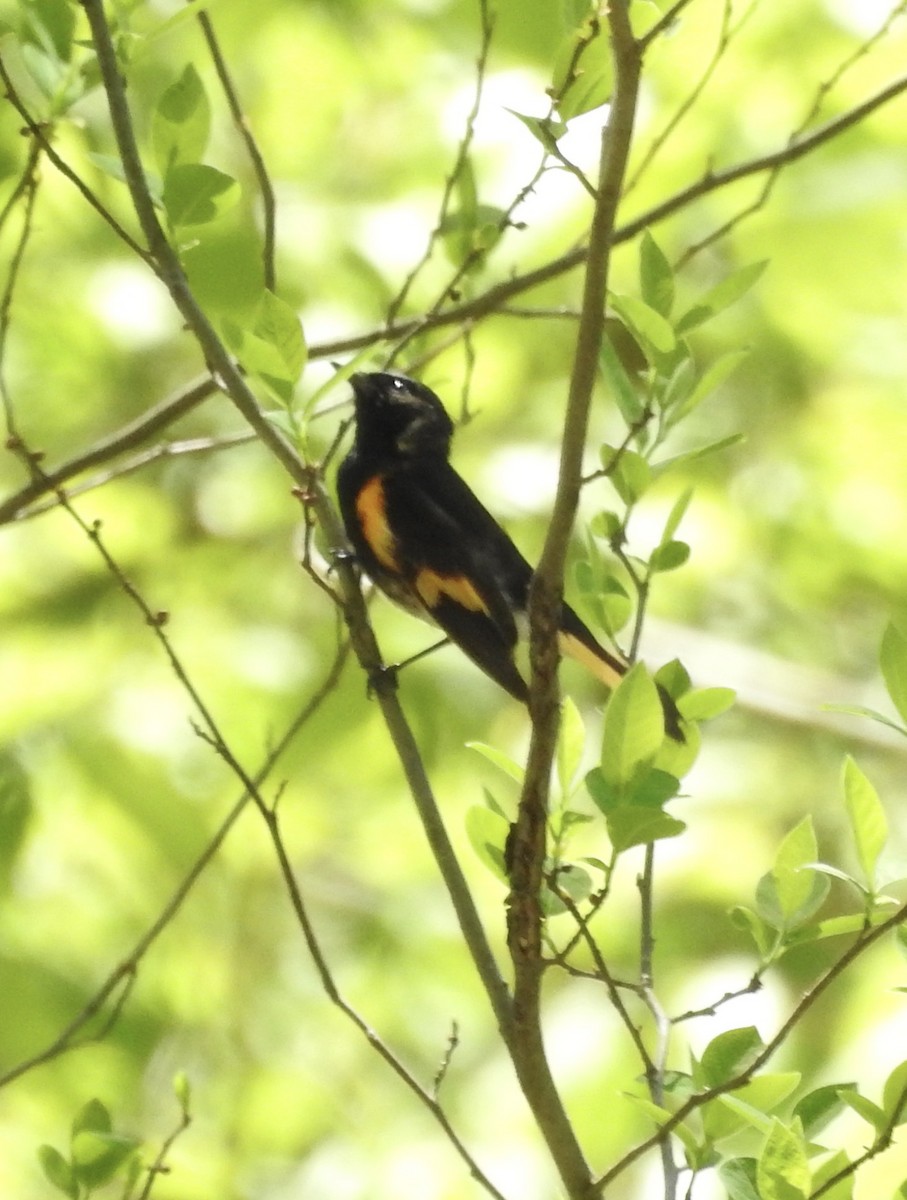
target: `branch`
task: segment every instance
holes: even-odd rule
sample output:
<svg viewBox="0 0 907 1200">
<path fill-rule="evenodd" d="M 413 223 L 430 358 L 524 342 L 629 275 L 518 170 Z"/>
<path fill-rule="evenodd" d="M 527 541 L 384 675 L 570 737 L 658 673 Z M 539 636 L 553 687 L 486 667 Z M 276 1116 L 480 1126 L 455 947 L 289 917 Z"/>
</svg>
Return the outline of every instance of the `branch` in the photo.
<svg viewBox="0 0 907 1200">
<path fill-rule="evenodd" d="M 203 401 L 218 392 L 218 385 L 212 377 L 206 376 L 159 403 L 136 419 L 53 471 L 41 471 L 19 490 L 0 504 L 0 525 L 21 517 L 26 508 L 42 495 L 56 491 L 71 478 L 139 446 L 197 407 Z"/>
<path fill-rule="evenodd" d="M 887 933 L 907 921 L 907 902 L 887 920 L 862 934 L 802 997 L 775 1035 L 763 1048 L 747 1069 L 731 1079 L 704 1092 L 691 1096 L 656 1131 L 626 1154 L 595 1182 L 596 1192 L 602 1192 L 634 1162 L 658 1144 L 691 1114 L 717 1097 L 737 1090 L 746 1085 L 777 1052 L 808 1011 L 825 992 L 866 950 Z"/>
<path fill-rule="evenodd" d="M 105 485 L 116 479 L 122 478 L 158 460 L 211 453 L 234 448 L 258 440 L 253 432 L 247 431 L 219 438 L 205 437 L 163 443 L 138 453 L 107 470 L 96 474 L 79 484 L 68 489 L 66 493 L 70 500 Z M 48 499 L 21 512 L 17 519 L 23 521 L 34 518 L 58 506 L 58 499 Z"/>
<path fill-rule="evenodd" d="M 339 520 L 320 480 L 259 408 L 240 371 L 197 304 L 180 265 L 159 224 L 142 171 L 127 102 L 101 0 L 80 0 L 88 17 L 125 176 L 144 232 L 173 300 L 203 352 L 210 370 L 226 394 L 315 507 L 328 543 L 337 550 L 337 574 L 354 652 L 369 677 L 374 677 L 382 662 L 355 575 L 347 558 L 339 553 L 346 543 Z M 464 937 L 499 1024 L 508 1041 L 512 1018 L 510 999 L 481 924 L 478 913 L 444 827 L 412 733 L 391 686 L 385 681 L 375 689 L 385 722 L 404 771 L 425 832 L 453 904 Z"/>
<path fill-rule="evenodd" d="M 176 916 L 191 891 L 249 802 L 250 792 L 245 788 L 223 819 L 219 828 L 190 868 L 157 918 L 118 965 L 112 970 L 103 984 L 81 1011 L 45 1049 L 0 1075 L 0 1089 L 38 1066 L 42 1065 L 81 1045 L 100 1040 L 116 1022 L 143 958 Z M 263 784 L 280 758 L 299 732 L 335 688 L 348 656 L 349 644 L 344 642 L 338 649 L 324 680 L 290 724 L 252 779 L 257 788 Z M 86 1027 L 122 985 L 123 990 L 117 998 L 112 1012 L 98 1032 L 82 1036 Z"/>
<path fill-rule="evenodd" d="M 442 1079 L 455 1041 L 450 1042 L 441 1070 L 431 1090 L 423 1086 L 415 1076 L 340 992 L 311 921 L 280 831 L 276 810 L 259 803 L 258 807 L 272 842 L 296 918 L 323 989 L 328 998 L 359 1031 L 368 1043 L 429 1112 L 466 1165 L 471 1175 L 494 1200 L 505 1199 L 482 1171 L 451 1124 L 437 1096 L 439 1075 Z"/>
<path fill-rule="evenodd" d="M 208 12 L 202 8 L 196 15 L 210 54 L 232 118 L 249 156 L 262 198 L 264 230 L 262 257 L 264 287 L 271 291 L 275 291 L 276 203 L 273 189 L 266 164 L 243 111 L 227 65 L 225 61 Z"/>
<path fill-rule="evenodd" d="M 386 321 L 387 326 L 393 325 L 417 276 L 431 258 L 436 242 L 447 217 L 454 188 L 467 164 L 469 149 L 473 141 L 475 126 L 481 106 L 494 23 L 494 17 L 490 9 L 489 0 L 479 0 L 481 28 L 481 40 L 476 65 L 476 79 L 473 103 L 467 116 L 463 135 L 459 143 L 453 167 L 445 182 L 436 222 L 429 236 L 422 255 L 405 279 L 399 291 L 388 307 Z"/>
<path fill-rule="evenodd" d="M 525 781 L 511 838 L 511 889 L 508 901 L 508 944 L 514 968 L 514 1013 L 519 1036 L 515 1061 L 523 1090 L 533 1108 L 567 1192 L 572 1199 L 590 1195 L 590 1172 L 551 1075 L 541 1032 L 542 924 L 540 897 L 544 866 L 549 782 L 558 729 L 557 630 L 561 604 L 566 550 L 578 503 L 589 413 L 603 331 L 609 255 L 632 136 L 639 82 L 640 54 L 630 28 L 627 0 L 612 0 L 608 16 L 615 71 L 615 88 L 607 124 L 602 132 L 597 195 L 592 218 L 577 342 L 565 416 L 557 490 L 548 531 L 529 597 L 532 731 Z"/>
<path fill-rule="evenodd" d="M 11 258 L 7 281 L 0 298 L 0 399 L 4 413 L 8 436 L 14 439 L 18 436 L 15 416 L 5 377 L 6 345 L 9 332 L 13 299 L 16 284 L 33 227 L 34 208 L 37 196 L 38 178 L 37 172 L 40 155 L 40 145 L 33 140 L 25 166 L 2 216 L 3 221 L 12 212 L 14 204 L 20 199 L 24 199 L 24 213 L 21 228 Z"/>
<path fill-rule="evenodd" d="M 644 53 L 653 41 L 671 28 L 679 18 L 684 9 L 689 6 L 692 0 L 675 0 L 674 4 L 668 10 L 639 41 L 640 50 Z"/>
<path fill-rule="evenodd" d="M 717 173 L 707 172 L 701 179 L 626 224 L 615 229 L 610 243 L 611 247 L 630 241 L 645 229 L 663 221 L 701 197 L 741 179 L 787 166 L 869 117 L 872 113 L 907 90 L 907 75 L 900 76 L 864 102 L 814 131 L 777 151 Z M 417 330 L 433 330 L 459 323 L 477 321 L 506 307 L 509 301 L 584 264 L 588 249 L 581 246 L 538 268 L 494 285 L 477 298 L 436 313 L 429 318 L 414 318 L 345 338 L 312 345 L 308 356 L 315 361 L 355 352 L 386 339 L 400 339 Z M 150 412 L 147 427 L 143 417 L 47 475 L 50 490 L 85 469 L 105 462 L 122 450 L 134 448 L 219 389 L 214 379 L 207 379 L 191 387 L 184 406 L 177 397 L 169 417 L 165 401 Z M 23 508 L 49 490 L 38 478 L 0 504 L 0 524 L 13 520 Z M 95 203 L 88 190 L 52 149 L 38 126 L 29 124 L 51 161 L 84 192 L 106 220 L 109 216 Z M 146 252 L 127 236 L 126 242 L 159 274 Z M 0 78 L 5 78 L 0 60 Z"/>
<path fill-rule="evenodd" d="M 29 133 L 42 149 L 48 159 L 77 189 L 88 203 L 123 242 L 151 268 L 156 269 L 146 250 L 135 241 L 78 175 L 55 150 L 46 131 L 46 127 L 34 119 L 22 101 L 0 55 L 0 80 L 3 84 L 6 96 L 22 119 Z"/>
<path fill-rule="evenodd" d="M 827 1179 L 820 1187 L 810 1194 L 809 1200 L 815 1200 L 831 1191 L 840 1182 L 855 1175 L 859 1168 L 882 1152 L 890 1147 L 895 1128 L 901 1123 L 907 1100 L 907 1083 L 902 1088 L 897 1102 L 893 1107 L 890 1117 L 873 1142 L 864 1152 Z"/>
</svg>

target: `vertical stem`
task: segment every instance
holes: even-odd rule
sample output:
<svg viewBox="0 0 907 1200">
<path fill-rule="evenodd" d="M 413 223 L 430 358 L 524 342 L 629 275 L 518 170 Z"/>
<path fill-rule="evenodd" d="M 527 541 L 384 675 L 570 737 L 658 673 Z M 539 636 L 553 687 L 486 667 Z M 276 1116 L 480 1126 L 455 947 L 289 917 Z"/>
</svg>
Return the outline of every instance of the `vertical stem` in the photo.
<svg viewBox="0 0 907 1200">
<path fill-rule="evenodd" d="M 664 1079 L 671 1025 L 654 991 L 654 954 L 655 944 L 653 914 L 654 876 L 654 842 L 646 845 L 643 875 L 638 879 L 641 901 L 640 964 L 640 977 L 646 1004 L 653 1016 L 656 1032 L 656 1046 L 652 1058 L 652 1069 L 646 1071 L 647 1084 L 652 1102 L 663 1107 L 664 1095 Z M 678 1169 L 674 1159 L 670 1136 L 664 1136 L 659 1142 L 664 1184 L 664 1200 L 674 1200 L 678 1181 Z"/>
<path fill-rule="evenodd" d="M 559 723 L 558 654 L 556 640 L 561 604 L 566 550 L 578 503 L 589 412 L 602 340 L 610 250 L 632 135 L 639 86 L 640 52 L 629 25 L 628 0 L 612 0 L 608 12 L 615 72 L 615 89 L 606 126 L 602 133 L 597 192 L 592 218 L 577 342 L 565 414 L 557 492 L 543 552 L 531 586 L 529 599 L 532 733 L 525 782 L 511 841 L 511 890 L 508 902 L 508 943 L 514 970 L 514 1061 L 518 1076 L 571 1200 L 591 1195 L 591 1175 L 553 1078 L 544 1047 L 541 1022 L 542 914 L 540 899 L 544 868 L 549 783 Z"/>
</svg>

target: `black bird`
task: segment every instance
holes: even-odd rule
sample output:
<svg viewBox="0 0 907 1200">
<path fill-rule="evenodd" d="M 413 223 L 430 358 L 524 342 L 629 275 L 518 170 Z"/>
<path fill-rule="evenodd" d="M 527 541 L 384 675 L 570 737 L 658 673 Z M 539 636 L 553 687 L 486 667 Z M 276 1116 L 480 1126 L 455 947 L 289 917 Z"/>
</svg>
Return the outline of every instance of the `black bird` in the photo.
<svg viewBox="0 0 907 1200">
<path fill-rule="evenodd" d="M 361 568 L 387 596 L 415 614 L 431 619 L 485 672 L 520 702 L 528 700 L 528 687 L 513 660 L 518 637 L 524 632 L 532 567 L 449 462 L 453 424 L 436 393 L 404 375 L 382 372 L 352 375 L 355 402 L 355 440 L 337 475 L 337 491 L 344 524 Z M 629 664 L 603 647 L 569 605 L 563 604 L 558 642 L 561 653 L 580 661 L 610 689 L 616 686 Z M 678 737 L 677 713 L 669 696 L 663 694 L 668 731 Z"/>
</svg>

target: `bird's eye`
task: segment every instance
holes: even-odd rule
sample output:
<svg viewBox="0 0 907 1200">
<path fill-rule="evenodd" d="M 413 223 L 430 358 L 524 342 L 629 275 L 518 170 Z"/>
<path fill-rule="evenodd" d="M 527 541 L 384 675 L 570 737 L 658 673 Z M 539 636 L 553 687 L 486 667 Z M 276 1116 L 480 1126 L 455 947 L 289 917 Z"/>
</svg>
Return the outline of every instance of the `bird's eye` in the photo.
<svg viewBox="0 0 907 1200">
<path fill-rule="evenodd" d="M 404 390 L 405 385 L 403 380 L 398 377 L 392 377 L 391 382 L 391 387 L 395 390 L 399 391 Z"/>
</svg>

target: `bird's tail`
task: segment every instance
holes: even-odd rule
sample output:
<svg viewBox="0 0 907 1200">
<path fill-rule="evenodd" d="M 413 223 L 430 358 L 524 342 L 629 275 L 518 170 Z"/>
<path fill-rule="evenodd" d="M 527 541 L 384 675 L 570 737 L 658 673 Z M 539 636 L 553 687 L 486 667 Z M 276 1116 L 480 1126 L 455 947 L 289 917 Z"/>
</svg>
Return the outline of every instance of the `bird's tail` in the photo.
<svg viewBox="0 0 907 1200">
<path fill-rule="evenodd" d="M 580 663 L 610 689 L 614 689 L 629 669 L 629 664 L 621 658 L 603 648 L 591 632 L 569 606 L 564 605 L 562 627 L 559 636 L 559 648 L 563 656 L 572 658 Z M 681 717 L 674 700 L 660 684 L 656 684 L 664 715 L 665 731 L 674 740 L 680 742 L 685 741 L 681 725 Z"/>
</svg>

